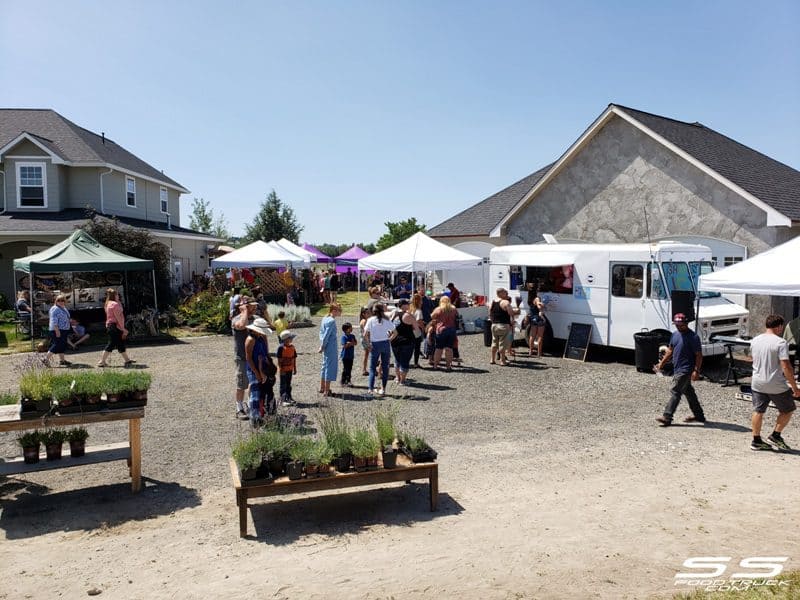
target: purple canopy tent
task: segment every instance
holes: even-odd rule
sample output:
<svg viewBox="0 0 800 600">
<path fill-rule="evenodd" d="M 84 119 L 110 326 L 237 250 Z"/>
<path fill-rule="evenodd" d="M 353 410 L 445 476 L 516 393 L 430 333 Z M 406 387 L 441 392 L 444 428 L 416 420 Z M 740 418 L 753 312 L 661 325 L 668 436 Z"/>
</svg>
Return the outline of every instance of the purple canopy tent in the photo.
<svg viewBox="0 0 800 600">
<path fill-rule="evenodd" d="M 371 256 L 358 246 L 355 245 L 335 258 L 337 273 L 345 273 L 349 269 L 354 273 L 358 273 L 358 260 L 369 256 Z M 364 270 L 363 273 L 373 274 L 375 270 Z"/>
<path fill-rule="evenodd" d="M 315 255 L 316 257 L 316 262 L 321 263 L 330 263 L 335 260 L 312 245 L 304 242 L 301 246 L 303 249 Z"/>
</svg>

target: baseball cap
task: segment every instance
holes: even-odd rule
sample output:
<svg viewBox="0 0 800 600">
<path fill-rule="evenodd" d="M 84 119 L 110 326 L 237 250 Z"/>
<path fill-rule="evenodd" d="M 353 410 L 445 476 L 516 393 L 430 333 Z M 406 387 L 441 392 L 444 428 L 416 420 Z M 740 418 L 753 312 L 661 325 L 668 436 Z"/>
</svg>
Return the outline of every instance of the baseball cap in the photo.
<svg viewBox="0 0 800 600">
<path fill-rule="evenodd" d="M 407 299 L 403 298 L 398 301 L 398 306 L 402 306 L 410 304 L 410 301 Z"/>
<path fill-rule="evenodd" d="M 281 341 L 283 341 L 289 339 L 293 339 L 298 336 L 293 332 L 290 330 L 284 330 L 284 331 L 280 333 L 279 337 Z"/>
<path fill-rule="evenodd" d="M 678 323 L 685 323 L 689 322 L 689 320 L 685 314 L 683 313 L 676 313 L 673 318 L 673 322 Z"/>
</svg>

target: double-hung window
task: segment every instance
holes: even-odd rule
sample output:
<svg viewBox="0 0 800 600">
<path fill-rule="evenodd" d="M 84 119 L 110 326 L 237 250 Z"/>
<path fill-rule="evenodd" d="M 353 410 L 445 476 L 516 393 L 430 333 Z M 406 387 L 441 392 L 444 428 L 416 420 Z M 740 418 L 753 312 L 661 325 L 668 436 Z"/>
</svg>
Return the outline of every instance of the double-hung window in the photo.
<svg viewBox="0 0 800 600">
<path fill-rule="evenodd" d="M 18 208 L 26 207 L 47 208 L 47 192 L 46 169 L 45 163 L 17 163 Z"/>
<path fill-rule="evenodd" d="M 126 202 L 128 207 L 136 207 L 136 182 L 134 178 L 130 177 L 126 177 Z"/>
<path fill-rule="evenodd" d="M 160 209 L 162 213 L 168 213 L 168 192 L 166 187 L 160 187 Z"/>
</svg>

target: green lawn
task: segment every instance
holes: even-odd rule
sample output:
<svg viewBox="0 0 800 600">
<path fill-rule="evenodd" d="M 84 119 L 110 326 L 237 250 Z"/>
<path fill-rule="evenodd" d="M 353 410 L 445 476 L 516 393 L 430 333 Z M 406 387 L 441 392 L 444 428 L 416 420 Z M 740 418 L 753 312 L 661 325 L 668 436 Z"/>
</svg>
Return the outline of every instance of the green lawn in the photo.
<svg viewBox="0 0 800 600">
<path fill-rule="evenodd" d="M 337 294 L 337 301 L 342 307 L 342 316 L 357 318 L 360 311 L 360 307 L 366 304 L 368 297 L 367 292 L 347 292 Z M 323 317 L 328 314 L 328 310 L 327 305 L 321 304 L 313 304 L 309 306 L 312 316 Z"/>
</svg>

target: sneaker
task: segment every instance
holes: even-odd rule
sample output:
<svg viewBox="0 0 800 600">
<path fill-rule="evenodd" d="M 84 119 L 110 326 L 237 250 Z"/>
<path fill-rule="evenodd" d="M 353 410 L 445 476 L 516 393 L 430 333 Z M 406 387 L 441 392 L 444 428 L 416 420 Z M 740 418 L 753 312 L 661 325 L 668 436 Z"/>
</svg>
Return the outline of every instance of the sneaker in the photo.
<svg viewBox="0 0 800 600">
<path fill-rule="evenodd" d="M 792 450 L 786 443 L 780 435 L 776 435 L 773 433 L 768 437 L 768 441 L 770 442 L 779 449 L 787 451 Z"/>
<path fill-rule="evenodd" d="M 292 400 L 285 400 L 281 402 L 281 405 L 284 407 L 291 407 L 296 405 L 296 402 Z"/>
<path fill-rule="evenodd" d="M 375 395 L 375 390 L 373 389 L 368 389 L 365 393 L 366 396 L 371 397 Z"/>
<path fill-rule="evenodd" d="M 771 450 L 774 448 L 770 445 L 762 440 L 760 441 L 753 440 L 750 445 L 750 449 L 756 451 L 764 451 Z"/>
<path fill-rule="evenodd" d="M 236 418 L 240 420 L 248 420 L 249 418 L 248 414 L 247 414 L 244 410 L 240 409 L 236 411 Z"/>
<path fill-rule="evenodd" d="M 384 394 L 385 393 L 383 388 L 379 388 L 377 391 L 377 395 L 379 396 L 383 396 Z"/>
<path fill-rule="evenodd" d="M 666 427 L 671 425 L 671 420 L 667 418 L 662 416 L 663 417 L 657 417 L 655 420 L 660 423 L 661 428 L 662 427 Z"/>
</svg>

